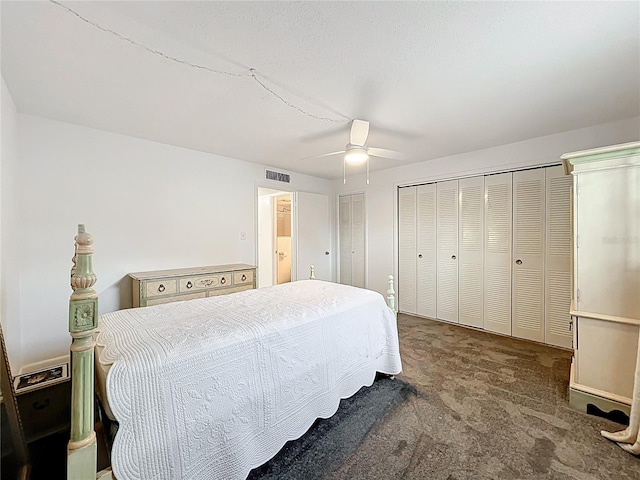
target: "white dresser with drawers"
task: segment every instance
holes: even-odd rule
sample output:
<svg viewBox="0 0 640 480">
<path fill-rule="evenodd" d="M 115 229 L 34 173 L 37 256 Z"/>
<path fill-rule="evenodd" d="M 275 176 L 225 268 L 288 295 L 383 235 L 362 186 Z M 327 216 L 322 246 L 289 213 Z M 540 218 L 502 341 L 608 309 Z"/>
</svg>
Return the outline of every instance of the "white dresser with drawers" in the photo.
<svg viewBox="0 0 640 480">
<path fill-rule="evenodd" d="M 128 274 L 132 281 L 132 293 L 133 307 L 142 307 L 172 302 L 227 294 L 255 288 L 256 284 L 255 277 L 256 267 L 248 264 L 230 264 L 222 265 L 132 273 Z"/>
</svg>

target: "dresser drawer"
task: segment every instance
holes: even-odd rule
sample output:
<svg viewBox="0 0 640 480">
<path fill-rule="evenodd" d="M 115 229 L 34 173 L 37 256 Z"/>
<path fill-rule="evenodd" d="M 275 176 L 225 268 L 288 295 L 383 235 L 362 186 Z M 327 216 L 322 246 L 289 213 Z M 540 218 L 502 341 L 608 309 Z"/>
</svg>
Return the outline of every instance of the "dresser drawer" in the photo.
<svg viewBox="0 0 640 480">
<path fill-rule="evenodd" d="M 247 270 L 245 271 L 233 272 L 233 285 L 252 284 L 254 280 L 253 270 Z"/>
<path fill-rule="evenodd" d="M 247 290 L 253 289 L 253 284 L 245 285 L 236 286 L 229 288 L 220 289 L 209 291 L 207 294 L 208 297 L 210 297 L 229 294 Z"/>
<path fill-rule="evenodd" d="M 207 295 L 205 291 L 201 291 L 192 294 L 176 295 L 165 297 L 161 297 L 152 299 L 147 301 L 147 306 L 157 305 L 162 304 L 180 301 L 182 301 L 200 298 L 205 298 Z"/>
<path fill-rule="evenodd" d="M 156 281 L 151 281 L 146 283 L 146 294 L 147 298 L 174 294 L 177 292 L 177 281 L 174 279 L 168 279 L 164 280 Z"/>
<path fill-rule="evenodd" d="M 231 283 L 228 274 L 221 274 L 217 275 L 211 275 L 188 277 L 181 278 L 179 281 L 179 288 L 181 293 L 185 292 L 203 290 L 228 285 Z"/>
</svg>

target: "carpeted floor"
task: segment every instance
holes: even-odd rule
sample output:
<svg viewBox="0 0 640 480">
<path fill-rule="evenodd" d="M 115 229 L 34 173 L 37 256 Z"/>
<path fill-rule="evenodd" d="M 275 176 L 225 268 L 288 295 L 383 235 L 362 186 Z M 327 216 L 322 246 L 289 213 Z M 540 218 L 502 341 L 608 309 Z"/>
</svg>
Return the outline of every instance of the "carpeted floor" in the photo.
<svg viewBox="0 0 640 480">
<path fill-rule="evenodd" d="M 401 314 L 398 319 L 404 371 L 397 379 L 395 388 L 387 386 L 392 380 L 387 379 L 343 402 L 337 416 L 318 422 L 304 437 L 287 445 L 277 458 L 252 473 L 250 480 L 365 479 L 421 479 L 577 479 L 640 479 L 640 459 L 632 456 L 600 436 L 600 429 L 618 430 L 624 427 L 604 419 L 579 413 L 568 408 L 568 387 L 570 352 L 501 336 Z"/>
</svg>

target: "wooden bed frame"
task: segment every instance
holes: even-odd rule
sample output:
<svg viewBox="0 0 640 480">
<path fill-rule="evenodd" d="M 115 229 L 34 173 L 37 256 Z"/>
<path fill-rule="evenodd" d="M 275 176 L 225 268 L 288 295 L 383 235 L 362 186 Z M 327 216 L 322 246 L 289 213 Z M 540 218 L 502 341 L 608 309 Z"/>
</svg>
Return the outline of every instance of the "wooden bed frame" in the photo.
<svg viewBox="0 0 640 480">
<path fill-rule="evenodd" d="M 98 296 L 93 288 L 97 279 L 92 267 L 93 237 L 85 229 L 84 225 L 80 223 L 75 240 L 75 252 L 71 274 L 71 287 L 73 291 L 69 304 L 69 331 L 73 340 L 70 347 L 71 361 L 72 402 L 71 407 L 71 435 L 67 451 L 67 479 L 84 480 L 94 478 L 103 480 L 115 479 L 110 468 L 97 473 L 97 444 L 94 419 L 94 357 L 95 337 L 98 319 Z M 393 275 L 388 276 L 387 304 L 396 315 L 394 282 Z M 310 278 L 315 280 L 315 269 L 313 264 L 310 268 Z"/>
</svg>

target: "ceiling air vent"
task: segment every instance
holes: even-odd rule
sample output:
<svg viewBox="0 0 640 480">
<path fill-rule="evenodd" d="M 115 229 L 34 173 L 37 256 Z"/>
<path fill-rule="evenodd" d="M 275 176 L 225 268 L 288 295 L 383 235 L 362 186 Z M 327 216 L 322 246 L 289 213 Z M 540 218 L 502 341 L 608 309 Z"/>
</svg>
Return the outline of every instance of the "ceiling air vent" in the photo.
<svg viewBox="0 0 640 480">
<path fill-rule="evenodd" d="M 290 183 L 290 175 L 288 174 L 283 173 L 269 170 L 266 170 L 266 179 L 271 180 L 288 183 Z"/>
</svg>

